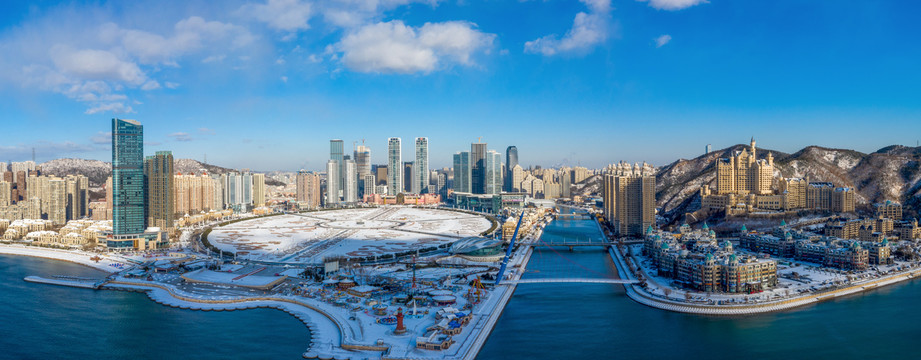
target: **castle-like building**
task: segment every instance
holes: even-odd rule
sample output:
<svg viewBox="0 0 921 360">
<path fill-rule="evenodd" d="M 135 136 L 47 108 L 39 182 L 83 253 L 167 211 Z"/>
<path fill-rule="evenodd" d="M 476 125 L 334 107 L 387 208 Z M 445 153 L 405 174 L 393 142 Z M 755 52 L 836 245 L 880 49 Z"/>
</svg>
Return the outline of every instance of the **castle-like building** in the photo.
<svg viewBox="0 0 921 360">
<path fill-rule="evenodd" d="M 774 211 L 789 211 L 809 209 L 839 212 L 853 212 L 855 208 L 855 190 L 847 187 L 836 187 L 833 183 L 819 182 L 811 182 L 807 179 L 775 177 L 774 157 L 770 152 L 762 159 L 757 158 L 756 141 L 752 138 L 749 149 L 734 152 L 731 157 L 717 159 L 715 167 L 715 188 L 705 184 L 700 188 L 701 208 L 711 210 L 725 210 L 727 215 L 741 215 L 761 210 Z"/>
</svg>

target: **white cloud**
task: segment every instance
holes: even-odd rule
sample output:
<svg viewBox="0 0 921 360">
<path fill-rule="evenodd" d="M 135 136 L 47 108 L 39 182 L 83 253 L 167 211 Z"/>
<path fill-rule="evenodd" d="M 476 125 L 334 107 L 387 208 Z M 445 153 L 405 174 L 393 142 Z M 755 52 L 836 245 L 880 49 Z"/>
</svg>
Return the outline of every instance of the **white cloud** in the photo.
<svg viewBox="0 0 921 360">
<path fill-rule="evenodd" d="M 214 135 L 216 134 L 216 130 L 204 127 L 203 127 L 198 129 L 198 132 L 205 135 Z"/>
<path fill-rule="evenodd" d="M 665 34 L 655 38 L 656 48 L 659 48 L 667 44 L 671 41 L 672 37 L 667 34 Z"/>
<path fill-rule="evenodd" d="M 104 132 L 100 131 L 93 135 L 90 139 L 93 144 L 111 144 L 111 140 L 112 134 L 111 132 Z"/>
<path fill-rule="evenodd" d="M 255 37 L 246 29 L 240 26 L 216 21 L 209 21 L 197 16 L 192 16 L 179 21 L 175 24 L 172 36 L 168 37 L 144 31 L 131 29 L 122 29 L 111 23 L 103 25 L 100 31 L 100 37 L 104 40 L 108 40 L 119 44 L 130 54 L 136 57 L 142 64 L 161 64 L 168 65 L 175 64 L 175 58 L 209 47 L 237 49 L 248 45 L 255 41 Z M 222 55 L 211 55 L 206 60 L 213 57 L 218 60 L 223 59 Z"/>
<path fill-rule="evenodd" d="M 131 106 L 125 104 L 120 102 L 113 103 L 101 103 L 94 106 L 86 110 L 84 114 L 95 114 L 105 112 L 122 113 L 120 114 L 130 113 L 134 112 Z"/>
<path fill-rule="evenodd" d="M 167 135 L 167 136 L 172 138 L 176 141 L 185 142 L 193 140 L 189 133 L 181 132 L 175 132 L 173 133 Z"/>
<path fill-rule="evenodd" d="M 308 22 L 313 14 L 312 4 L 306 1 L 294 0 L 269 0 L 264 4 L 247 4 L 242 6 L 238 11 L 266 24 L 271 28 L 282 31 L 294 32 L 311 28 Z"/>
<path fill-rule="evenodd" d="M 223 61 L 226 57 L 226 55 L 222 54 L 220 55 L 212 55 L 207 57 L 200 62 L 204 63 L 220 62 Z"/>
<path fill-rule="evenodd" d="M 133 85 L 140 85 L 146 81 L 146 76 L 135 63 L 122 59 L 116 54 L 109 51 L 88 49 L 75 50 L 59 45 L 51 49 L 51 58 L 55 66 L 62 74 L 88 80 L 117 81 Z"/>
<path fill-rule="evenodd" d="M 594 12 L 607 12 L 611 10 L 610 4 L 610 0 L 579 0 L 584 3 Z"/>
<path fill-rule="evenodd" d="M 288 81 L 288 77 L 286 76 L 281 76 L 280 79 L 282 82 L 287 83 Z"/>
<path fill-rule="evenodd" d="M 649 1 L 649 6 L 659 10 L 663 10 L 672 11 L 679 10 L 700 4 L 707 3 L 710 1 L 704 0 L 637 0 L 643 2 Z"/>
<path fill-rule="evenodd" d="M 105 20 L 114 18 L 101 11 L 77 8 L 50 12 L 44 15 L 26 21 L 17 27 L 0 33 L 0 81 L 0 85 L 10 85 L 59 93 L 75 101 L 86 103 L 87 113 L 114 112 L 133 112 L 134 101 L 130 97 L 137 91 L 147 91 L 160 88 L 163 82 L 155 78 L 163 67 L 180 67 L 180 62 L 190 55 L 222 57 L 224 53 L 236 55 L 242 53 L 251 54 L 260 49 L 258 45 L 253 45 L 256 39 L 246 28 L 228 23 L 207 20 L 198 16 L 189 16 L 166 26 L 165 30 L 150 31 L 123 27 Z M 125 23 L 138 23 L 129 19 L 139 14 L 124 14 Z M 166 82 L 166 88 L 175 88 L 178 84 Z"/>
<path fill-rule="evenodd" d="M 611 9 L 609 0 L 582 0 L 590 9 L 591 13 L 580 12 L 576 14 L 572 27 L 561 40 L 557 35 L 548 35 L 525 43 L 524 51 L 528 53 L 537 53 L 546 56 L 551 56 L 564 53 L 586 53 L 606 40 L 610 29 L 608 13 Z"/>
<path fill-rule="evenodd" d="M 346 36 L 335 46 L 335 50 L 342 53 L 341 60 L 349 69 L 362 72 L 401 73 L 428 73 L 442 66 L 446 66 L 453 63 L 464 65 L 472 65 L 471 56 L 481 51 L 486 52 L 492 46 L 495 36 L 475 29 L 472 23 L 456 21 L 437 23 L 428 23 L 419 28 L 408 27 L 401 21 L 396 20 L 364 26 Z"/>
<path fill-rule="evenodd" d="M 165 86 L 170 89 L 177 89 L 180 85 L 180 84 L 172 82 L 165 82 Z"/>
<path fill-rule="evenodd" d="M 414 3 L 421 3 L 436 6 L 439 0 L 325 0 L 317 3 L 318 11 L 322 13 L 325 21 L 332 25 L 344 28 L 355 28 L 361 26 L 366 25 L 374 20 L 380 20 L 384 12 L 395 9 L 400 6 L 408 5 Z"/>
<path fill-rule="evenodd" d="M 161 88 L 161 85 L 155 80 L 151 80 L 147 82 L 140 88 L 143 90 L 148 91 L 157 89 Z"/>
</svg>

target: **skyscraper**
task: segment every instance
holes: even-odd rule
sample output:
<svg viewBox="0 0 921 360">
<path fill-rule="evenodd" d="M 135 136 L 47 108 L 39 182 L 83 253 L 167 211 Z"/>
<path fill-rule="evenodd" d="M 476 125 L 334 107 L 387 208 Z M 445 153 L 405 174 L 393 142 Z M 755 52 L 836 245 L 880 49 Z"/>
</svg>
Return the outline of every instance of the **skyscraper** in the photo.
<svg viewBox="0 0 921 360">
<path fill-rule="evenodd" d="M 297 174 L 296 197 L 297 202 L 310 209 L 314 209 L 319 207 L 321 203 L 320 176 L 314 173 L 310 173 L 305 171 L 302 171 Z"/>
<path fill-rule="evenodd" d="M 411 191 L 416 194 L 420 194 L 426 191 L 430 179 L 429 168 L 428 145 L 428 139 L 424 137 L 420 137 L 415 139 L 415 156 L 412 187 Z"/>
<path fill-rule="evenodd" d="M 126 235 L 143 233 L 145 229 L 146 211 L 143 146 L 143 127 L 138 121 L 112 118 L 112 159 L 113 193 L 113 235 Z"/>
<path fill-rule="evenodd" d="M 387 175 L 388 195 L 396 195 L 400 193 L 403 186 L 403 178 L 401 150 L 401 139 L 396 137 L 388 138 L 388 171 Z"/>
<path fill-rule="evenodd" d="M 455 192 L 471 193 L 471 161 L 469 152 L 460 152 L 455 154 L 454 155 L 453 167 L 454 176 L 453 187 Z"/>
<path fill-rule="evenodd" d="M 365 186 L 363 195 L 371 195 L 376 194 L 375 186 L 376 182 L 376 175 L 368 173 L 370 174 L 363 176 L 363 182 Z"/>
<path fill-rule="evenodd" d="M 655 224 L 655 171 L 653 167 L 647 164 L 632 166 L 626 163 L 622 163 L 612 167 L 604 176 L 602 184 L 602 193 L 605 218 L 613 225 L 616 233 L 622 236 L 641 236 L 648 227 Z"/>
<path fill-rule="evenodd" d="M 363 195 L 365 191 L 365 187 L 364 180 L 367 175 L 371 174 L 370 153 L 370 148 L 360 144 L 354 151 L 354 160 L 356 164 L 359 192 L 359 196 Z M 369 184 L 372 189 L 375 184 Z"/>
<path fill-rule="evenodd" d="M 413 187 L 412 182 L 414 176 L 413 174 L 414 166 L 413 162 L 404 162 L 403 167 L 403 176 L 404 182 L 402 186 L 402 192 L 411 192 Z"/>
<path fill-rule="evenodd" d="M 339 190 L 338 186 L 339 172 L 339 165 L 337 161 L 333 160 L 329 160 L 326 167 L 327 173 L 327 185 L 326 202 L 326 206 L 330 206 L 339 203 Z"/>
<path fill-rule="evenodd" d="M 340 190 L 342 189 L 342 185 L 344 181 L 344 149 L 343 140 L 337 139 L 330 140 L 330 160 L 337 160 L 338 168 L 337 172 L 338 176 L 335 180 L 337 186 L 336 188 Z M 341 194 L 335 194 L 338 196 Z M 330 180 L 328 178 L 328 183 Z"/>
<path fill-rule="evenodd" d="M 173 168 L 173 156 L 170 151 L 158 151 L 155 155 L 146 157 L 144 164 L 144 171 L 147 182 L 147 196 L 148 200 L 147 215 L 147 222 L 149 226 L 158 227 L 164 230 L 173 227 L 175 208 Z"/>
<path fill-rule="evenodd" d="M 487 143 L 472 143 L 471 146 L 470 158 L 471 170 L 471 192 L 475 194 L 486 194 L 486 163 Z"/>
<path fill-rule="evenodd" d="M 253 203 L 254 207 L 260 207 L 265 206 L 266 201 L 265 182 L 265 174 L 257 173 L 252 176 L 253 184 Z"/>
<path fill-rule="evenodd" d="M 345 173 L 343 185 L 343 201 L 347 203 L 353 203 L 358 201 L 358 186 L 357 168 L 356 163 L 350 159 L 345 161 Z"/>
<path fill-rule="evenodd" d="M 518 163 L 518 151 L 516 146 L 512 145 L 512 146 L 507 147 L 506 154 L 506 172 L 504 178 L 504 190 L 510 192 L 515 190 L 512 189 L 516 186 L 512 183 L 514 177 L 512 173 L 513 169 Z"/>
<path fill-rule="evenodd" d="M 501 193 L 502 187 L 501 155 L 501 154 L 493 150 L 489 150 L 486 154 L 485 164 L 484 181 L 484 194 L 497 194 Z"/>
</svg>

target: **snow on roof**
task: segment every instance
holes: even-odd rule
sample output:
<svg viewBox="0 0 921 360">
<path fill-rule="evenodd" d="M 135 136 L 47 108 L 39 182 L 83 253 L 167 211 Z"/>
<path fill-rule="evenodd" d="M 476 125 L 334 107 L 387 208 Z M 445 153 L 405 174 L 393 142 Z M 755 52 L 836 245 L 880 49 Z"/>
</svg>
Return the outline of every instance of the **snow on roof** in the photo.
<svg viewBox="0 0 921 360">
<path fill-rule="evenodd" d="M 201 282 L 222 284 L 261 288 L 268 288 L 285 279 L 285 276 L 272 276 L 250 275 L 231 273 L 213 271 L 202 269 L 183 274 L 182 277 L 193 282 Z"/>
<path fill-rule="evenodd" d="M 378 287 L 369 285 L 359 285 L 348 290 L 360 293 L 366 293 L 374 291 L 378 289 Z"/>
</svg>

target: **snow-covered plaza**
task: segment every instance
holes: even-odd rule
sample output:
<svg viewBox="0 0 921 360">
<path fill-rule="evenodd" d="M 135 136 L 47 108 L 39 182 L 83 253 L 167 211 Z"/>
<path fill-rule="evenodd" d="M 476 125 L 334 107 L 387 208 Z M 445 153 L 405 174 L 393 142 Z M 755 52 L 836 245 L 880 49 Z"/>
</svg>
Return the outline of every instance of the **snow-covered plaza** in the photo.
<svg viewBox="0 0 921 360">
<path fill-rule="evenodd" d="M 321 211 L 265 217 L 214 227 L 207 238 L 210 243 L 222 251 L 236 254 L 238 259 L 277 262 L 300 263 L 319 263 L 328 257 L 372 258 L 392 254 L 429 248 L 451 243 L 465 237 L 476 236 L 490 228 L 490 220 L 480 215 L 439 209 L 396 206 Z"/>
</svg>

